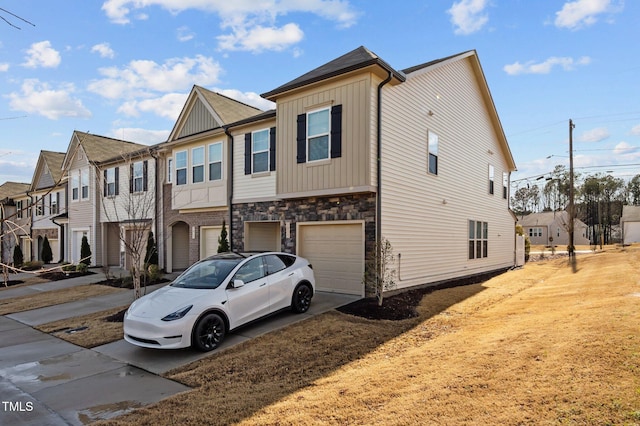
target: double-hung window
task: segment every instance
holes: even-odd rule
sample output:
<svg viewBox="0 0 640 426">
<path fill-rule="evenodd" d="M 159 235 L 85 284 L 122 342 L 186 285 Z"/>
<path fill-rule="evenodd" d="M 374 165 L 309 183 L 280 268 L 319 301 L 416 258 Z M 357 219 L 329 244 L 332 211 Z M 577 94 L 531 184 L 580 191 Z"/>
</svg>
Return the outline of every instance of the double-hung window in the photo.
<svg viewBox="0 0 640 426">
<path fill-rule="evenodd" d="M 141 161 L 133 163 L 132 167 L 133 193 L 142 192 L 144 191 L 144 163 Z"/>
<path fill-rule="evenodd" d="M 439 138 L 437 134 L 428 130 L 427 135 L 428 142 L 427 140 L 428 157 L 427 162 L 428 173 L 436 175 L 438 174 L 438 158 Z"/>
<path fill-rule="evenodd" d="M 76 173 L 72 173 L 71 179 L 72 195 L 72 200 L 76 201 L 79 200 L 79 175 Z"/>
<path fill-rule="evenodd" d="M 180 151 L 175 154 L 176 179 L 176 185 L 183 185 L 187 184 L 187 151 Z"/>
<path fill-rule="evenodd" d="M 532 237 L 542 237 L 542 228 L 540 227 L 531 227 L 533 228 L 529 228 L 529 236 Z"/>
<path fill-rule="evenodd" d="M 505 172 L 503 172 L 503 199 L 507 199 L 508 197 L 508 192 L 509 178 L 509 174 Z"/>
<path fill-rule="evenodd" d="M 265 172 L 270 170 L 269 165 L 269 129 L 266 129 L 258 131 L 252 133 L 252 169 L 253 173 Z"/>
<path fill-rule="evenodd" d="M 488 257 L 488 222 L 469 220 L 468 223 L 469 242 L 468 249 L 468 259 L 474 259 L 484 258 Z"/>
<path fill-rule="evenodd" d="M 173 169 L 173 160 L 172 158 L 168 158 L 167 161 L 167 183 L 172 183 L 173 179 L 172 177 Z"/>
<path fill-rule="evenodd" d="M 35 216 L 42 216 L 44 213 L 44 198 L 42 197 L 37 197 L 36 195 L 35 206 Z"/>
<path fill-rule="evenodd" d="M 83 200 L 89 198 L 89 171 L 88 169 L 84 169 L 81 173 L 81 197 Z"/>
<path fill-rule="evenodd" d="M 329 107 L 321 110 L 308 113 L 307 116 L 307 155 L 308 161 L 316 161 L 330 158 L 330 154 L 329 150 L 330 146 L 330 112 Z"/>
<path fill-rule="evenodd" d="M 204 147 L 198 147 L 192 149 L 192 183 L 199 183 L 204 182 L 204 161 L 205 163 L 204 154 Z"/>
<path fill-rule="evenodd" d="M 23 212 L 24 207 L 23 202 L 22 200 L 16 202 L 17 216 L 18 219 L 22 219 L 24 217 Z"/>
<path fill-rule="evenodd" d="M 208 155 L 209 181 L 216 181 L 222 179 L 222 142 L 218 142 L 208 146 Z"/>
<path fill-rule="evenodd" d="M 105 170 L 104 175 L 105 182 L 105 186 L 104 195 L 108 197 L 118 195 L 118 168 L 116 167 Z"/>
<path fill-rule="evenodd" d="M 488 169 L 489 191 L 489 194 L 493 195 L 494 193 L 494 187 L 495 173 L 494 166 L 489 164 Z"/>
<path fill-rule="evenodd" d="M 50 214 L 54 215 L 59 213 L 59 207 L 58 209 L 60 192 L 56 192 L 50 194 Z"/>
</svg>

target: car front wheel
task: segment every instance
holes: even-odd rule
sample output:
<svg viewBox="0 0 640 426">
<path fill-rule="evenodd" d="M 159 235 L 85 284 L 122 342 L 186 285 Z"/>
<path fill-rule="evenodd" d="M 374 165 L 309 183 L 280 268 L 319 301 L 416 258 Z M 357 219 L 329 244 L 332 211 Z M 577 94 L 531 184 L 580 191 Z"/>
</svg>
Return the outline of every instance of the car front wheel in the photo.
<svg viewBox="0 0 640 426">
<path fill-rule="evenodd" d="M 292 300 L 292 310 L 297 313 L 304 313 L 309 309 L 313 293 L 311 287 L 307 284 L 302 284 L 295 288 Z"/>
<path fill-rule="evenodd" d="M 192 346 L 196 349 L 205 352 L 210 351 L 218 347 L 225 337 L 226 331 L 225 323 L 221 316 L 215 313 L 209 313 L 200 319 L 194 328 L 192 340 Z"/>
</svg>

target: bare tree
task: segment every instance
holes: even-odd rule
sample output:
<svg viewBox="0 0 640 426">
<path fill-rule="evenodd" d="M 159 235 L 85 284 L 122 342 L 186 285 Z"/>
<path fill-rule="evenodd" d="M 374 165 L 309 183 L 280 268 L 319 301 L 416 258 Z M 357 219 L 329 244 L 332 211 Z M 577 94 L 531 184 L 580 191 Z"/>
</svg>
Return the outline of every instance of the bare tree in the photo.
<svg viewBox="0 0 640 426">
<path fill-rule="evenodd" d="M 104 220 L 100 220 L 112 229 L 117 226 L 117 236 L 123 250 L 120 261 L 122 265 L 128 267 L 133 280 L 134 292 L 134 300 L 142 296 L 142 277 L 146 274 L 145 267 L 145 256 L 149 233 L 153 231 L 153 226 L 156 210 L 156 190 L 154 180 L 148 177 L 155 175 L 155 163 L 148 150 L 130 154 L 122 154 L 120 161 L 107 165 L 96 166 L 98 172 L 97 181 L 103 189 L 103 196 L 101 202 L 101 209 Z"/>
</svg>

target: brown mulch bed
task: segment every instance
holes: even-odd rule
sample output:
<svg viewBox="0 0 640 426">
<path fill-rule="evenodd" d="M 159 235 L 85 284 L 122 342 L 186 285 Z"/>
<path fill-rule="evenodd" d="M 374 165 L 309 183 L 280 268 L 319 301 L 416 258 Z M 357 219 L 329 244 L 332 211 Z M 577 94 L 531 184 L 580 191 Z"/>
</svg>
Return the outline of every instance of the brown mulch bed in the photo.
<svg viewBox="0 0 640 426">
<path fill-rule="evenodd" d="M 78 272 L 72 271 L 68 272 L 58 271 L 51 271 L 39 274 L 38 275 L 39 277 L 49 281 L 56 281 L 79 277 L 88 275 L 92 275 L 96 273 L 90 271 L 84 272 Z"/>
</svg>

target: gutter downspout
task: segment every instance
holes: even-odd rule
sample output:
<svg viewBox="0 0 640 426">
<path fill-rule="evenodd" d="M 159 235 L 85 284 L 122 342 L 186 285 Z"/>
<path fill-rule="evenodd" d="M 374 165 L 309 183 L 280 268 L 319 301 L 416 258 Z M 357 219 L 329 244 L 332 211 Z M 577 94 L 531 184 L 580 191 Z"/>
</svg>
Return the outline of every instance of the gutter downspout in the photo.
<svg viewBox="0 0 640 426">
<path fill-rule="evenodd" d="M 156 251 L 158 251 L 159 244 L 158 243 L 159 236 L 158 231 L 159 227 L 158 218 L 164 219 L 164 215 L 159 215 L 159 209 L 158 194 L 160 194 L 160 201 L 164 207 L 163 198 L 163 188 L 159 184 L 159 172 L 158 174 L 159 158 L 153 148 L 149 150 L 150 156 L 154 159 L 155 163 L 155 191 L 156 193 L 154 207 L 155 218 L 154 223 L 154 228 L 156 247 Z M 165 263 L 164 254 L 163 256 L 162 263 Z M 164 233 L 162 237 L 164 238 Z M 158 259 L 159 263 L 161 261 Z"/>
<path fill-rule="evenodd" d="M 230 127 L 225 125 L 224 130 L 225 135 L 229 138 L 229 154 L 230 158 L 229 165 L 229 173 L 228 196 L 229 218 L 228 234 L 229 244 L 229 250 L 233 252 L 233 224 L 232 226 L 233 214 L 232 204 L 233 196 L 233 171 L 233 158 L 234 148 L 233 144 L 234 140 L 233 136 L 229 132 Z"/>
<path fill-rule="evenodd" d="M 381 98 L 383 86 L 390 82 L 394 75 L 389 71 L 388 77 L 379 84 L 377 88 L 377 116 L 376 120 L 377 128 L 377 186 L 376 209 L 376 246 L 378 247 L 377 251 L 380 251 L 380 243 L 382 238 L 381 227 L 381 194 L 382 190 L 381 169 L 382 164 L 381 159 L 382 140 L 381 131 L 382 107 Z M 376 253 L 377 258 L 379 253 Z"/>
</svg>

